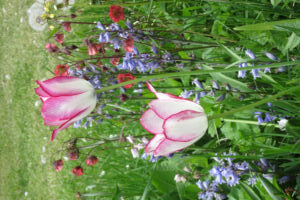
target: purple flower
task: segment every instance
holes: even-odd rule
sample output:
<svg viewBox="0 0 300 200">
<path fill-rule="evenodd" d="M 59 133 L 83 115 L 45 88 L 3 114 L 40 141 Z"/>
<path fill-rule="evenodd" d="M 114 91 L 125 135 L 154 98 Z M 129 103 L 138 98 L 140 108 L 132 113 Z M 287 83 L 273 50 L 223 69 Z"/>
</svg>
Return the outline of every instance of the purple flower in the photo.
<svg viewBox="0 0 300 200">
<path fill-rule="evenodd" d="M 263 121 L 263 120 L 261 116 L 261 112 L 254 112 L 255 116 L 254 114 L 255 119 L 256 117 L 258 121 L 258 125 L 259 125 L 264 122 Z"/>
<path fill-rule="evenodd" d="M 238 70 L 238 78 L 245 78 L 246 76 L 246 72 L 248 71 L 244 70 L 240 70 L 239 72 Z M 247 63 L 241 63 L 237 66 L 240 68 L 242 68 L 247 67 Z"/>
<path fill-rule="evenodd" d="M 99 22 L 98 21 L 96 27 L 101 30 L 105 30 L 105 27 Z"/>
<path fill-rule="evenodd" d="M 282 184 L 287 182 L 288 180 L 289 182 L 290 177 L 288 176 L 284 176 L 279 179 L 279 184 Z"/>
<path fill-rule="evenodd" d="M 251 73 L 253 77 L 255 81 L 256 79 L 257 78 L 261 78 L 261 76 L 259 74 L 260 69 L 253 69 L 252 68 Z"/>
<path fill-rule="evenodd" d="M 196 85 L 198 88 L 203 89 L 204 89 L 204 88 L 201 82 L 199 82 L 199 81 L 196 77 L 192 82 L 192 84 Z"/>
<path fill-rule="evenodd" d="M 227 184 L 231 187 L 234 186 L 239 183 L 239 178 L 237 174 L 235 173 L 234 172 L 232 169 L 226 169 L 222 172 L 222 176 L 223 175 L 225 179 Z"/>
<path fill-rule="evenodd" d="M 267 112 L 266 111 L 265 116 L 264 122 L 266 122 L 267 123 L 272 121 L 276 119 L 277 117 L 272 115 Z"/>
<path fill-rule="evenodd" d="M 276 57 L 276 56 L 271 53 L 267 52 L 264 53 L 266 56 L 267 57 L 272 60 L 275 61 L 280 61 L 280 59 Z"/>
<path fill-rule="evenodd" d="M 185 90 L 182 92 L 181 93 L 179 97 L 188 98 L 195 93 L 194 92 L 193 90 Z"/>
<path fill-rule="evenodd" d="M 197 185 L 199 189 L 204 190 L 204 188 L 203 184 L 201 180 L 199 180 L 196 182 L 196 186 Z"/>
<path fill-rule="evenodd" d="M 126 21 L 126 27 L 127 25 L 128 29 L 133 29 L 133 26 L 129 20 Z"/>
<path fill-rule="evenodd" d="M 216 81 L 212 80 L 212 87 L 218 90 L 220 90 L 220 86 L 219 85 Z"/>
<path fill-rule="evenodd" d="M 245 52 L 246 55 L 252 59 L 255 60 L 256 58 L 255 54 L 249 49 L 248 48 Z"/>
<path fill-rule="evenodd" d="M 146 154 L 148 153 L 144 153 L 141 155 L 141 159 L 142 159 L 146 160 L 148 155 Z"/>
<path fill-rule="evenodd" d="M 248 179 L 248 184 L 252 186 L 253 187 L 256 183 L 256 176 L 253 176 Z"/>
<path fill-rule="evenodd" d="M 249 165 L 245 160 L 244 162 L 240 164 L 241 163 L 236 163 L 235 166 L 236 169 L 244 171 L 249 169 Z"/>
<path fill-rule="evenodd" d="M 216 100 L 219 102 L 223 101 L 225 99 L 226 95 L 227 94 L 221 94 Z"/>
<path fill-rule="evenodd" d="M 265 75 L 267 73 L 271 73 L 271 72 L 270 68 L 265 68 L 264 71 Z"/>
</svg>

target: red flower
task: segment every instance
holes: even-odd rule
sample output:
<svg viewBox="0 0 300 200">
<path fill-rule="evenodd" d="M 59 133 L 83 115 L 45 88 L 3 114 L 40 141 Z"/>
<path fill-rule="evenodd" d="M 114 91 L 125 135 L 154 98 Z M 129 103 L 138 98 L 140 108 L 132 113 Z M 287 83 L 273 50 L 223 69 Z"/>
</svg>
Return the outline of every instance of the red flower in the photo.
<svg viewBox="0 0 300 200">
<path fill-rule="evenodd" d="M 96 55 L 98 51 L 102 49 L 102 48 L 101 44 L 93 43 L 89 43 L 88 46 L 88 53 L 90 56 L 95 55 Z"/>
<path fill-rule="evenodd" d="M 110 8 L 109 15 L 112 20 L 117 23 L 120 20 L 124 20 L 125 16 L 123 10 L 123 8 L 119 6 L 113 5 Z"/>
<path fill-rule="evenodd" d="M 79 156 L 77 152 L 76 151 L 74 152 L 69 153 L 69 159 L 72 160 L 77 160 Z"/>
<path fill-rule="evenodd" d="M 53 162 L 53 165 L 57 172 L 62 170 L 63 165 L 63 161 L 60 159 L 61 160 L 57 160 Z"/>
<path fill-rule="evenodd" d="M 98 158 L 92 155 L 91 156 L 90 155 L 86 161 L 86 164 L 90 166 L 94 165 L 98 162 Z"/>
<path fill-rule="evenodd" d="M 120 58 L 118 57 L 114 57 L 110 59 L 111 64 L 114 64 L 112 65 L 117 66 L 119 63 Z"/>
<path fill-rule="evenodd" d="M 123 49 L 128 52 L 132 52 L 133 51 L 133 47 L 134 41 L 132 37 L 127 38 L 129 39 L 123 40 Z"/>
<path fill-rule="evenodd" d="M 83 171 L 82 167 L 78 166 L 76 166 L 72 171 L 73 174 L 77 176 L 80 176 L 84 174 Z"/>
<path fill-rule="evenodd" d="M 118 74 L 117 78 L 119 83 L 120 83 L 136 79 L 133 75 L 132 77 L 132 74 L 128 73 L 124 74 Z M 132 87 L 133 84 L 129 84 L 124 86 L 123 87 L 127 89 Z"/>
<path fill-rule="evenodd" d="M 54 53 L 59 52 L 59 49 L 55 44 L 51 43 L 47 43 L 45 46 L 46 50 L 50 52 L 50 53 Z"/>
<path fill-rule="evenodd" d="M 71 22 L 62 22 L 62 25 L 65 31 L 70 32 L 71 32 Z"/>
<path fill-rule="evenodd" d="M 69 70 L 69 66 L 66 64 L 64 65 L 58 65 L 56 66 L 56 70 L 54 72 L 55 75 L 58 76 L 67 76 L 69 75 L 68 70 Z"/>
<path fill-rule="evenodd" d="M 56 42 L 61 43 L 61 45 L 64 41 L 64 34 L 60 34 L 58 33 L 56 34 L 55 34 L 54 38 Z"/>
</svg>

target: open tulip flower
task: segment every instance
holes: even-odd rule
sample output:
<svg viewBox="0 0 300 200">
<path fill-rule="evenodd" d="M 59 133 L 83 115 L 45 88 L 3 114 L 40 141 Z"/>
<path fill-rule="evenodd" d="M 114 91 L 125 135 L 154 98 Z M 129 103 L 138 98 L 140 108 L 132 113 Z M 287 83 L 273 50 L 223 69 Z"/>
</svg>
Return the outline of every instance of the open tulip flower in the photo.
<svg viewBox="0 0 300 200">
<path fill-rule="evenodd" d="M 73 124 L 73 122 L 77 121 L 87 116 L 95 108 L 97 99 L 94 90 L 93 86 L 86 80 L 70 76 L 58 76 L 51 79 L 42 82 L 40 81 L 35 81 L 41 86 L 35 89 L 35 93 L 39 95 L 43 104 L 41 111 L 41 114 L 44 119 L 45 125 L 52 126 L 59 126 L 52 134 L 51 141 L 55 138 L 58 132 L 68 127 Z"/>
<path fill-rule="evenodd" d="M 149 109 L 144 112 L 140 119 L 141 125 L 149 132 L 155 135 L 148 143 L 145 148 L 145 153 L 152 153 L 156 156 L 165 156 L 169 154 L 183 149 L 193 144 L 203 136 L 208 127 L 207 117 L 202 107 L 198 103 L 166 93 L 158 93 L 148 82 L 147 84 L 148 89 L 156 95 L 157 99 L 153 100 L 149 103 Z"/>
</svg>

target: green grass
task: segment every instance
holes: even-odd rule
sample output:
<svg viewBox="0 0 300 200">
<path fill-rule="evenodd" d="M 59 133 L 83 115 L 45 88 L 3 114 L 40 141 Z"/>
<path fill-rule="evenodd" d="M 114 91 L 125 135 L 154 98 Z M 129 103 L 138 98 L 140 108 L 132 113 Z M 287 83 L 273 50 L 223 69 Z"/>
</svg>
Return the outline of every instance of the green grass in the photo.
<svg viewBox="0 0 300 200">
<path fill-rule="evenodd" d="M 57 199 L 58 195 L 54 189 L 60 187 L 56 172 L 52 169 L 50 157 L 56 146 L 56 142 L 50 142 L 50 129 L 44 126 L 39 110 L 41 106 L 35 107 L 35 101 L 39 100 L 38 96 L 34 94 L 34 88 L 36 87 L 35 80 L 48 76 L 44 66 L 51 66 L 49 59 L 49 54 L 44 50 L 45 40 L 43 33 L 36 32 L 29 27 L 26 10 L 31 6 L 34 1 L 30 0 L 2 0 L 0 3 L 2 9 L 0 15 L 1 21 L 0 58 L 0 118 L 1 122 L 0 135 L 0 199 Z M 41 164 L 41 156 L 46 157 L 46 164 Z M 42 147 L 45 146 L 46 151 L 43 154 Z M 27 197 L 23 196 L 25 192 L 28 192 Z"/>
</svg>

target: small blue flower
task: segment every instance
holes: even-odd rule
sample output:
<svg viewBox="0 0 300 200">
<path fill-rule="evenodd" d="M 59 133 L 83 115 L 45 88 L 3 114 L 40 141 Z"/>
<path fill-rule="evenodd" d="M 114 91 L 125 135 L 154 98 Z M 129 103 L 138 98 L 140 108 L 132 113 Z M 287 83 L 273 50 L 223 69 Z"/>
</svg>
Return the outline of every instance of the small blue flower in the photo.
<svg viewBox="0 0 300 200">
<path fill-rule="evenodd" d="M 133 48 L 133 52 L 135 55 L 139 55 L 139 53 L 138 49 L 134 46 Z"/>
<path fill-rule="evenodd" d="M 280 61 L 280 59 L 271 53 L 267 52 L 264 53 L 266 56 L 267 57 L 272 60 L 275 61 Z"/>
<path fill-rule="evenodd" d="M 264 68 L 264 73 L 266 74 L 267 73 L 271 73 L 271 72 L 270 68 Z"/>
<path fill-rule="evenodd" d="M 133 26 L 129 20 L 127 18 L 126 25 L 128 29 L 133 29 Z"/>
<path fill-rule="evenodd" d="M 256 181 L 256 176 L 253 176 L 248 179 L 248 184 L 252 186 L 253 187 L 255 185 L 257 180 Z"/>
<path fill-rule="evenodd" d="M 226 95 L 227 94 L 221 94 L 216 100 L 219 102 L 223 101 L 225 99 Z"/>
<path fill-rule="evenodd" d="M 100 33 L 98 41 L 101 43 L 103 43 L 107 42 L 105 36 L 104 38 L 104 34 L 102 33 Z"/>
<path fill-rule="evenodd" d="M 182 92 L 181 93 L 179 97 L 188 98 L 195 93 L 194 92 L 193 90 L 185 90 Z"/>
<path fill-rule="evenodd" d="M 212 80 L 212 87 L 218 90 L 220 90 L 220 86 L 219 85 L 216 81 Z"/>
<path fill-rule="evenodd" d="M 113 31 L 120 31 L 121 29 L 121 28 L 118 24 L 114 23 L 110 25 L 109 28 Z"/>
<path fill-rule="evenodd" d="M 264 122 L 266 122 L 267 123 L 272 121 L 276 119 L 277 117 L 272 115 L 267 112 L 266 111 L 265 116 Z"/>
<path fill-rule="evenodd" d="M 199 189 L 204 190 L 204 188 L 203 184 L 201 180 L 199 180 L 196 182 L 196 186 L 197 185 Z"/>
<path fill-rule="evenodd" d="M 256 58 L 255 54 L 249 49 L 248 48 L 245 52 L 246 55 L 252 59 L 255 60 Z"/>
<path fill-rule="evenodd" d="M 255 119 L 256 117 L 258 121 L 258 125 L 259 125 L 264 122 L 263 121 L 263 120 L 261 116 L 261 112 L 254 112 L 255 116 L 254 114 Z"/>
<path fill-rule="evenodd" d="M 96 27 L 101 30 L 105 30 L 105 27 L 99 22 L 98 21 Z"/>
<path fill-rule="evenodd" d="M 232 170 L 230 169 L 226 169 L 222 172 L 222 176 L 223 175 L 225 179 L 227 184 L 231 187 L 232 187 L 239 183 L 239 178 L 237 174 L 233 172 L 235 171 Z"/>
<path fill-rule="evenodd" d="M 107 31 L 104 35 L 106 42 L 109 42 L 110 40 L 110 33 L 108 32 Z"/>
<path fill-rule="evenodd" d="M 204 89 L 203 85 L 202 84 L 198 79 L 199 78 L 195 78 L 192 82 L 192 84 L 196 85 L 198 88 L 203 89 Z"/>
<path fill-rule="evenodd" d="M 141 156 L 141 159 L 146 160 L 148 156 L 147 153 L 143 153 Z"/>
<path fill-rule="evenodd" d="M 259 73 L 260 69 L 253 69 L 252 68 L 251 73 L 255 81 L 256 79 L 257 78 L 261 78 L 261 74 L 260 76 Z"/>
<path fill-rule="evenodd" d="M 279 179 L 279 184 L 282 184 L 287 182 L 288 180 L 289 182 L 290 177 L 288 176 L 284 176 Z"/>
<path fill-rule="evenodd" d="M 112 45 L 113 43 L 114 49 L 120 49 L 121 45 L 121 41 L 116 37 L 112 39 L 111 41 Z"/>
</svg>

